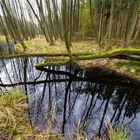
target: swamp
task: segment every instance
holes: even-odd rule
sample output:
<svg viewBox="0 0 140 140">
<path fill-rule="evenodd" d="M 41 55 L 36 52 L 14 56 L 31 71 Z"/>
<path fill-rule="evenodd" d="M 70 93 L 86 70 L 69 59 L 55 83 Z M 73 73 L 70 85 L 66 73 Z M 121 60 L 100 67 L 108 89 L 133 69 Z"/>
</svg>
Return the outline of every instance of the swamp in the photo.
<svg viewBox="0 0 140 140">
<path fill-rule="evenodd" d="M 46 0 L 0 0 L 0 140 L 140 140 L 140 0 Z"/>
</svg>

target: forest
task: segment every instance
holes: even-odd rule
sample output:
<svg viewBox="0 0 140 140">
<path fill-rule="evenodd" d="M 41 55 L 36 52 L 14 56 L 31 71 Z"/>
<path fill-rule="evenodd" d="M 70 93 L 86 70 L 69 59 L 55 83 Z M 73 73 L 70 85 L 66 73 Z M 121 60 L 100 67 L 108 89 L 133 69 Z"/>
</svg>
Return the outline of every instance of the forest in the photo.
<svg viewBox="0 0 140 140">
<path fill-rule="evenodd" d="M 86 140 L 140 140 L 140 47 L 140 0 L 0 0 L 0 139 L 5 140 Z"/>
</svg>

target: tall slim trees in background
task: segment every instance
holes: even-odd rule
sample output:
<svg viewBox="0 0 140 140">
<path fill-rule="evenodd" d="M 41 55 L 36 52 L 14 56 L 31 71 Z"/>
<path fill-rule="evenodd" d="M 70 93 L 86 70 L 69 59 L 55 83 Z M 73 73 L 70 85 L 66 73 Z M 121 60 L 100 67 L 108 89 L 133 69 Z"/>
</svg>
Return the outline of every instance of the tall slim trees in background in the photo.
<svg viewBox="0 0 140 140">
<path fill-rule="evenodd" d="M 95 6 L 97 18 L 98 16 L 100 17 L 98 30 L 99 34 L 99 40 L 101 43 L 107 39 L 111 41 L 120 41 L 122 42 L 124 46 L 128 46 L 130 42 L 134 39 L 136 39 L 135 37 L 137 36 L 138 38 L 139 23 L 139 19 L 140 1 L 138 0 L 134 1 L 128 0 L 122 1 L 124 0 L 96 0 L 97 5 Z M 100 12 L 98 11 L 100 10 Z M 98 13 L 99 12 L 99 15 Z"/>
<path fill-rule="evenodd" d="M 139 18 L 140 4 L 140 0 L 134 0 L 136 1 L 128 0 L 68 0 L 33 0 L 35 1 L 25 0 L 22 1 L 18 0 L 0 0 L 0 6 L 2 11 L 2 15 L 0 17 L 0 31 L 5 35 L 7 39 L 11 38 L 15 40 L 18 39 L 22 43 L 24 50 L 26 47 L 24 41 L 35 37 L 39 34 L 44 35 L 47 41 L 52 46 L 58 38 L 65 42 L 67 50 L 71 58 L 71 45 L 74 37 L 81 36 L 81 39 L 88 37 L 93 37 L 99 42 L 100 46 L 104 45 L 108 41 L 114 44 L 119 41 L 123 46 L 127 47 L 132 40 L 138 41 L 140 36 L 140 23 Z"/>
<path fill-rule="evenodd" d="M 6 36 L 7 42 L 9 38 L 12 38 L 14 40 L 19 40 L 21 43 L 25 51 L 26 47 L 25 43 L 24 45 L 24 40 L 29 40 L 27 39 L 35 37 L 35 35 L 37 31 L 35 28 L 36 28 L 36 25 L 32 22 L 26 19 L 26 14 L 23 8 L 22 3 L 18 0 L 15 1 L 1 0 L 0 3 L 3 15 L 4 16 L 0 16 L 0 21 L 1 29 L 3 33 Z M 18 10 L 19 9 L 21 10 Z"/>
</svg>

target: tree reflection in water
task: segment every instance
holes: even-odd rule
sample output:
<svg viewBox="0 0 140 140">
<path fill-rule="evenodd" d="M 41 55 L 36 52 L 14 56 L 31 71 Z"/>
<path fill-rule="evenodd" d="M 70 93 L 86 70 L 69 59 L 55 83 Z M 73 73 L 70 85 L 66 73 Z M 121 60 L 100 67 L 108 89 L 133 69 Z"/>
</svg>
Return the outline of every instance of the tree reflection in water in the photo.
<svg viewBox="0 0 140 140">
<path fill-rule="evenodd" d="M 134 132 L 135 136 L 138 136 L 140 129 L 139 124 L 135 124 L 140 119 L 136 117 L 140 114 L 140 89 L 133 87 L 128 87 L 131 85 L 124 84 L 124 87 L 122 81 L 115 82 L 115 84 L 109 79 L 100 76 L 96 76 L 94 72 L 89 72 L 75 68 L 72 69 L 68 66 L 49 67 L 36 70 L 33 64 L 37 63 L 44 62 L 44 59 L 38 58 L 16 58 L 18 59 L 5 60 L 1 60 L 0 63 L 1 70 L 0 73 L 0 90 L 10 90 L 15 88 L 19 88 L 26 94 L 30 95 L 28 99 L 30 121 L 33 127 L 37 127 L 38 129 L 43 130 L 47 128 L 49 124 L 48 120 L 52 119 L 52 127 L 55 131 L 60 132 L 65 134 L 69 132 L 72 132 L 84 130 L 88 135 L 90 137 L 97 134 L 101 135 L 106 131 L 106 127 L 108 123 L 119 126 L 123 124 L 125 126 L 130 129 L 135 130 Z M 136 126 L 134 128 L 134 123 Z"/>
</svg>

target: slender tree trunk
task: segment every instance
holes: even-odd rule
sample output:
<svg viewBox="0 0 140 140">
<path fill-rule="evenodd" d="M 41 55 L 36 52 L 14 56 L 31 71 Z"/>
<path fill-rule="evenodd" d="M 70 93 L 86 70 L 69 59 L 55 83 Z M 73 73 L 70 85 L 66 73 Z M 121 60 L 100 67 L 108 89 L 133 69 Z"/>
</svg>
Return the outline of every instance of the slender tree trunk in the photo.
<svg viewBox="0 0 140 140">
<path fill-rule="evenodd" d="M 115 0 L 111 0 L 111 6 L 110 15 L 109 28 L 109 39 L 111 39 L 112 28 L 113 22 L 113 18 L 114 8 Z"/>
<path fill-rule="evenodd" d="M 71 46 L 70 39 L 70 33 L 69 29 L 68 25 L 69 27 L 68 22 L 68 11 L 67 0 L 62 0 L 62 17 L 63 31 L 63 35 L 65 42 L 66 48 L 69 55 L 71 61 L 73 61 L 73 60 L 70 47 Z"/>
</svg>

